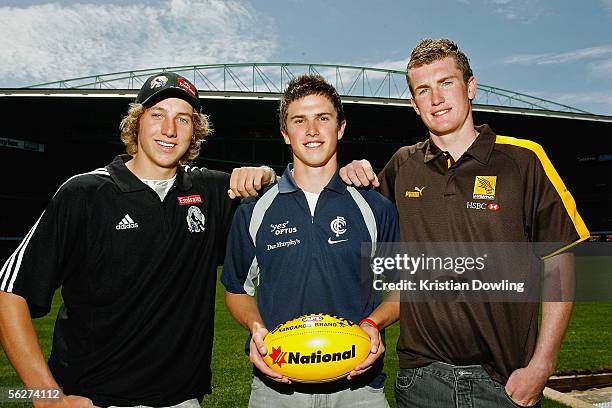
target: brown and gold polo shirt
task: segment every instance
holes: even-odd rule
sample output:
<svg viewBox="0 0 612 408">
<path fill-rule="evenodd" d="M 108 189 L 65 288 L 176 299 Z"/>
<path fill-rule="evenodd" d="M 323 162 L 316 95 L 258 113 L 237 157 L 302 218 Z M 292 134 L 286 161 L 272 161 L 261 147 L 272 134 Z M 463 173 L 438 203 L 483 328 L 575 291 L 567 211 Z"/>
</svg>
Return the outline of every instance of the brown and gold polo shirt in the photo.
<svg viewBox="0 0 612 408">
<path fill-rule="evenodd" d="M 550 243 L 540 255 L 544 259 L 588 238 L 589 232 L 577 211 L 575 202 L 540 145 L 531 141 L 496 135 L 487 125 L 476 127 L 479 135 L 467 151 L 455 162 L 447 152 L 442 151 L 430 140 L 399 149 L 379 175 L 380 191 L 396 205 L 399 214 L 401 242 L 527 242 Z M 397 347 L 401 368 L 414 368 L 436 361 L 459 365 L 482 364 L 495 380 L 504 383 L 512 371 L 527 364 L 533 353 L 537 335 L 538 303 L 429 303 L 401 302 L 401 332 Z"/>
</svg>

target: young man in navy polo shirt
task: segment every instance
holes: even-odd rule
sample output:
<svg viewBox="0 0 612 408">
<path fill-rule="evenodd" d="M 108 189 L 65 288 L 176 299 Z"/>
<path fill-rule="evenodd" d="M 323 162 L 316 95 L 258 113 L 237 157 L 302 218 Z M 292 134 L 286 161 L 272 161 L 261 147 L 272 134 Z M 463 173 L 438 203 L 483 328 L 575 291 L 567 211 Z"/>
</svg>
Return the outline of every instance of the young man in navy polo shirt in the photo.
<svg viewBox="0 0 612 408">
<path fill-rule="evenodd" d="M 340 171 L 347 183 L 361 186 L 373 184 L 398 207 L 402 242 L 460 242 L 522 244 L 530 243 L 542 261 L 547 272 L 564 278 L 573 276 L 573 256 L 563 251 L 589 237 L 589 232 L 577 211 L 575 202 L 541 147 L 532 141 L 496 135 L 488 125 L 474 126 L 472 104 L 477 84 L 467 58 L 454 42 L 446 39 L 420 41 L 412 52 L 408 66 L 407 78 L 413 107 L 429 130 L 429 140 L 399 149 L 377 177 L 367 161 L 356 161 Z M 398 350 L 400 370 L 395 388 L 398 407 L 444 407 L 539 406 L 543 388 L 554 369 L 556 360 L 572 309 L 570 298 L 558 294 L 542 302 L 542 321 L 538 326 L 539 298 L 510 302 L 422 302 L 402 301 Z M 533 271 L 527 269 L 513 272 L 517 275 Z"/>
<path fill-rule="evenodd" d="M 383 391 L 385 375 L 382 371 L 384 344 L 379 330 L 394 322 L 381 317 L 397 314 L 398 302 L 380 302 L 379 293 L 369 296 L 364 295 L 360 264 L 361 242 L 392 242 L 398 239 L 397 214 L 391 203 L 374 190 L 357 190 L 344 184 L 337 174 L 337 145 L 344 133 L 346 123 L 340 98 L 334 88 L 318 75 L 305 75 L 293 79 L 282 97 L 279 110 L 281 132 L 293 155 L 293 160 L 278 183 L 267 189 L 260 199 L 244 201 L 238 209 L 231 228 L 222 278 L 226 291 L 226 301 L 233 316 L 250 331 L 249 356 L 254 366 L 254 377 L 249 407 L 308 407 L 317 406 L 340 407 L 388 407 Z M 351 372 L 348 378 L 325 384 L 301 384 L 293 382 L 268 368 L 261 358 L 268 352 L 263 341 L 269 329 L 283 322 L 307 313 L 331 313 L 358 322 L 371 338 L 371 352 L 366 361 Z M 256 278 L 259 284 L 257 301 L 254 297 Z"/>
<path fill-rule="evenodd" d="M 209 132 L 207 117 L 202 114 L 198 93 L 194 85 L 180 75 L 164 72 L 152 76 L 145 82 L 121 124 L 122 136 L 128 155 L 119 156 L 107 166 L 86 174 L 74 176 L 61 186 L 42 215 L 14 253 L 0 269 L 0 339 L 8 357 L 28 389 L 45 389 L 47 398 L 33 401 L 36 408 L 110 406 L 199 407 L 199 399 L 210 392 L 216 268 L 224 253 L 224 243 L 234 209 L 227 187 L 232 186 L 231 196 L 245 194 L 276 178 L 268 168 L 246 168 L 235 172 L 233 182 L 228 174 L 183 165 L 198 156 L 202 141 Z M 31 323 L 31 316 L 38 317 L 48 314 L 55 289 L 61 286 L 64 303 L 57 317 L 52 350 L 47 366 Z"/>
</svg>

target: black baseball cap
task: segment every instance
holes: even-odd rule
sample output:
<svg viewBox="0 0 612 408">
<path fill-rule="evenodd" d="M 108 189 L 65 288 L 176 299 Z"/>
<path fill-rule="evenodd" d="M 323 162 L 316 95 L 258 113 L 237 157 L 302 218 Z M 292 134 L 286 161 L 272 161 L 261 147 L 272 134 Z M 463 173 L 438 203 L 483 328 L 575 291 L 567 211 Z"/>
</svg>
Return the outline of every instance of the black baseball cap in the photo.
<svg viewBox="0 0 612 408">
<path fill-rule="evenodd" d="M 153 105 L 166 98 L 173 97 L 182 99 L 189 103 L 197 112 L 200 112 L 201 106 L 197 89 L 192 83 L 182 76 L 172 72 L 162 72 L 151 76 L 145 81 L 136 98 L 136 102 L 144 105 L 148 107 Z"/>
</svg>

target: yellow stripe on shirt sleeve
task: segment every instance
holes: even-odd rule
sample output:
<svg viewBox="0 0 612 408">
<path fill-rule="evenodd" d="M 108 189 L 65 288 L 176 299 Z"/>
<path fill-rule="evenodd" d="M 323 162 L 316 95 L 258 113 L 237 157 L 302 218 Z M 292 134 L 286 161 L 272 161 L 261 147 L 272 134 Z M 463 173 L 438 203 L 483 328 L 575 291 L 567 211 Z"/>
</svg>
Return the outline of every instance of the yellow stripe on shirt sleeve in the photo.
<svg viewBox="0 0 612 408">
<path fill-rule="evenodd" d="M 574 198 L 568 190 L 549 159 L 541 145 L 529 140 L 497 135 L 496 140 L 496 144 L 506 144 L 521 147 L 530 150 L 535 153 L 544 169 L 545 173 L 559 195 L 570 218 L 580 238 L 573 243 L 552 253 L 546 257 L 555 255 L 576 244 L 588 238 L 591 235 L 577 210 L 576 204 Z"/>
</svg>

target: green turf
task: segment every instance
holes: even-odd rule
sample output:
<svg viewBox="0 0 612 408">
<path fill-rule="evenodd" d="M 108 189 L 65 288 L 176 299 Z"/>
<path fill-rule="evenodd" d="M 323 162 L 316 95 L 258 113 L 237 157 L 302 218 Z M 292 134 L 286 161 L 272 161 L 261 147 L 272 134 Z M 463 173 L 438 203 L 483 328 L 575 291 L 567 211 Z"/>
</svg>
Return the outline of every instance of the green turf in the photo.
<svg viewBox="0 0 612 408">
<path fill-rule="evenodd" d="M 610 316 L 612 316 L 612 302 L 577 302 L 558 358 L 556 370 L 557 373 L 567 373 L 587 370 L 594 371 L 606 369 L 612 370 L 612 330 L 610 330 Z M 612 257 L 605 257 L 600 256 L 596 257 L 576 257 L 577 288 L 579 299 L 609 299 L 612 292 L 612 280 L 609 275 L 612 270 Z"/>
<path fill-rule="evenodd" d="M 246 406 L 250 390 L 250 379 L 251 367 L 243 351 L 246 332 L 230 317 L 223 300 L 223 289 L 220 284 L 217 289 L 217 308 L 215 322 L 215 336 L 213 360 L 213 394 L 205 398 L 202 407 L 235 407 Z M 557 369 L 562 371 L 586 369 L 599 369 L 612 367 L 612 333 L 609 329 L 609 317 L 612 313 L 612 303 L 581 302 L 577 304 L 558 360 Z M 393 407 L 393 382 L 398 365 L 394 347 L 399 333 L 398 324 L 387 329 L 387 336 L 390 349 L 385 358 L 386 371 L 390 374 L 386 386 L 386 394 Z M 59 292 L 54 299 L 52 310 L 48 316 L 35 320 L 35 326 L 39 335 L 45 356 L 49 353 L 54 320 L 61 301 Z M 6 358 L 4 353 L 0 353 L 0 386 L 20 386 L 20 382 Z M 543 406 L 548 408 L 565 406 L 545 399 Z M 29 407 L 28 404 L 1 404 L 11 408 Z"/>
<path fill-rule="evenodd" d="M 571 320 L 558 358 L 556 369 L 557 373 L 568 373 L 573 371 L 588 370 L 595 371 L 605 369 L 612 370 L 612 332 L 610 322 L 610 316 L 612 316 L 612 303 L 594 302 L 580 302 L 575 305 Z"/>
</svg>

